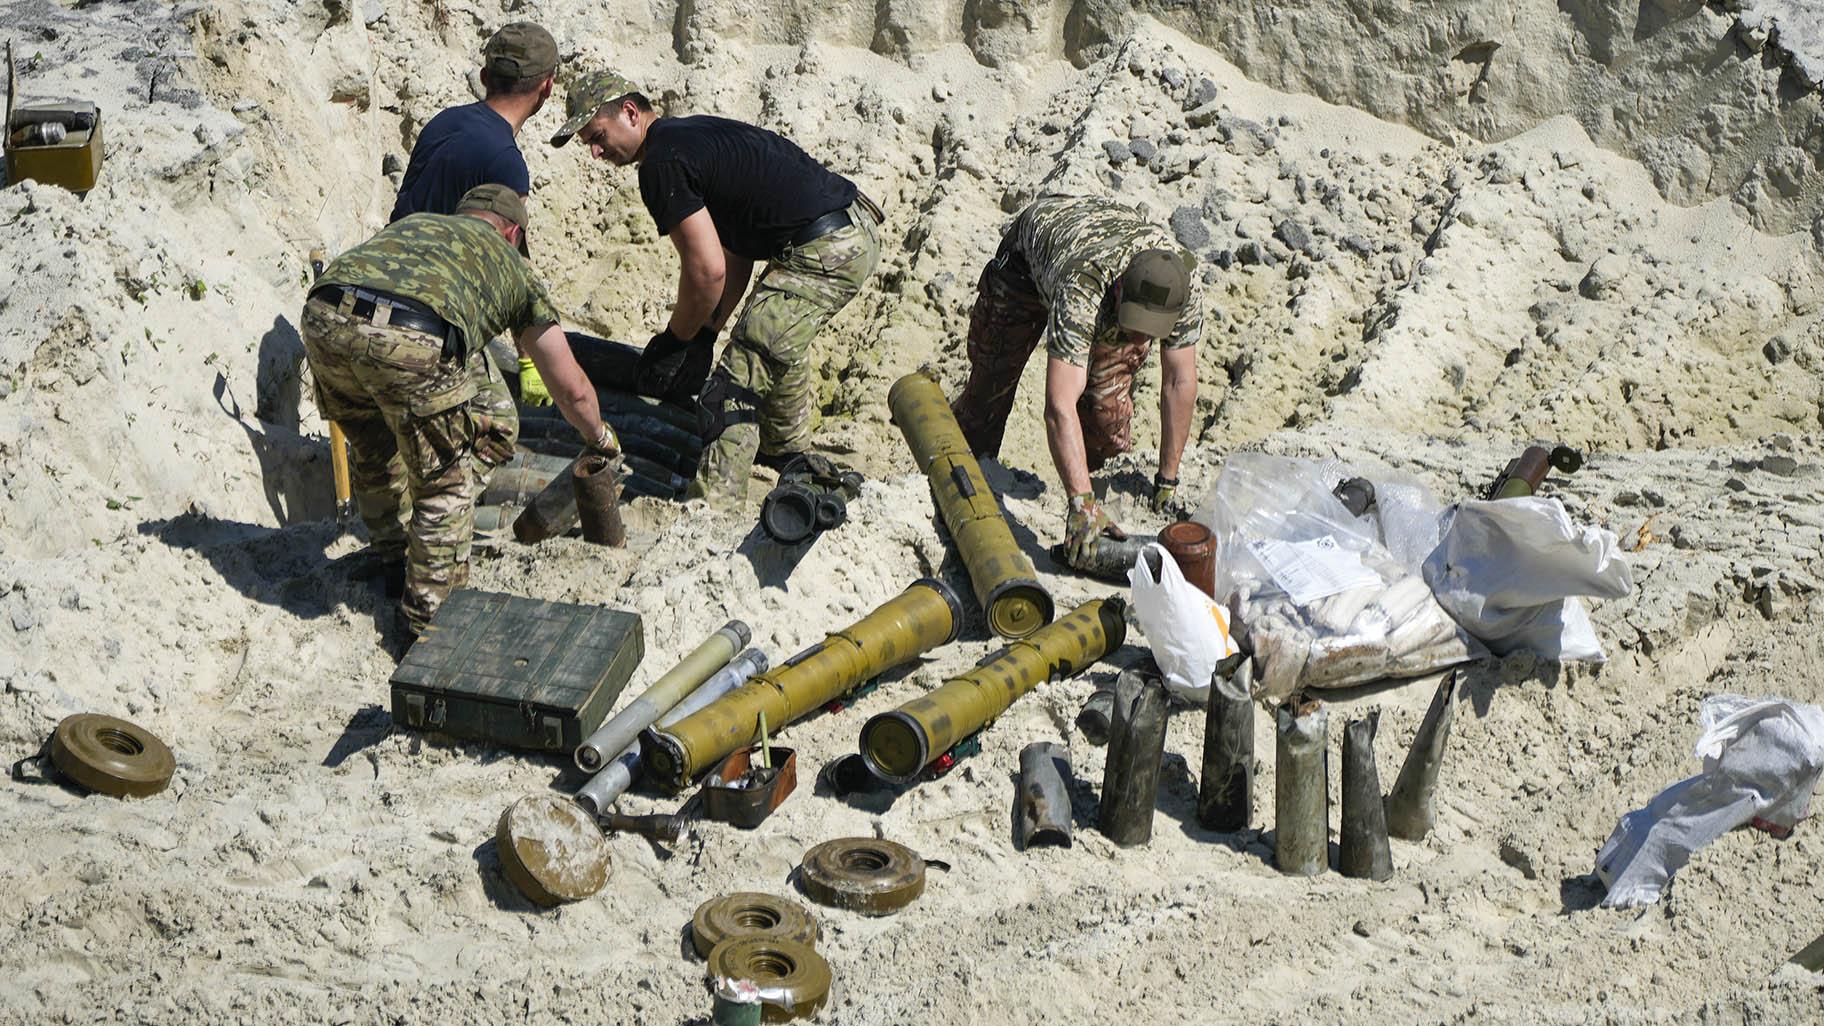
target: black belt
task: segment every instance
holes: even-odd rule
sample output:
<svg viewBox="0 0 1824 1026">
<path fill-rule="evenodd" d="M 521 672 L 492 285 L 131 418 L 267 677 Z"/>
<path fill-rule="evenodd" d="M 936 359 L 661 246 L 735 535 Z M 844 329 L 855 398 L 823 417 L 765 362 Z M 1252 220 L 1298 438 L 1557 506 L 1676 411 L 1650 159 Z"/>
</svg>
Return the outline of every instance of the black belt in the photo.
<svg viewBox="0 0 1824 1026">
<path fill-rule="evenodd" d="M 426 333 L 443 340 L 450 329 L 449 323 L 427 306 L 414 300 L 379 291 L 333 285 L 326 285 L 311 291 L 309 298 L 324 302 L 339 309 L 346 298 L 353 295 L 353 304 L 348 312 L 355 316 L 372 321 L 382 302 L 391 309 L 385 325 Z"/>
<path fill-rule="evenodd" d="M 825 214 L 811 221 L 798 231 L 790 240 L 790 246 L 803 246 L 823 236 L 854 224 L 846 207 Z"/>
</svg>

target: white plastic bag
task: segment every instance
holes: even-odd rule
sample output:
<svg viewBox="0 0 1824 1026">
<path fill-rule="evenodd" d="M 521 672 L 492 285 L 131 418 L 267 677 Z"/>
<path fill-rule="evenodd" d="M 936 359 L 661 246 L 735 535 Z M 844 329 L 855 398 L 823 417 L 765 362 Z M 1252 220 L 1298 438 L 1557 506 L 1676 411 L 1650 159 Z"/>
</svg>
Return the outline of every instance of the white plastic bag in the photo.
<svg viewBox="0 0 1824 1026">
<path fill-rule="evenodd" d="M 1351 514 L 1332 492 L 1339 481 L 1363 475 L 1345 464 L 1244 453 L 1230 456 L 1200 517 L 1218 537 L 1217 593 L 1235 615 L 1236 633 L 1255 658 L 1259 696 L 1277 702 L 1300 688 L 1339 688 L 1383 678 L 1419 676 L 1486 653 L 1437 603 L 1418 571 L 1418 561 L 1435 541 L 1439 505 L 1423 485 L 1391 474 L 1368 478 L 1376 491 L 1376 511 L 1362 518 Z"/>
<path fill-rule="evenodd" d="M 1824 709 L 1775 697 L 1752 698 L 1727 694 L 1707 697 L 1700 707 L 1701 734 L 1693 754 L 1704 761 L 1701 773 L 1665 788 L 1644 808 L 1626 813 L 1597 855 L 1596 872 L 1609 889 L 1602 906 L 1627 908 L 1657 902 L 1672 875 L 1699 849 L 1722 834 L 1753 819 L 1777 829 L 1788 829 L 1809 814 L 1810 797 L 1824 769 Z"/>
<path fill-rule="evenodd" d="M 1134 614 L 1147 639 L 1168 690 L 1192 704 L 1205 705 L 1217 662 L 1237 651 L 1229 631 L 1229 615 L 1226 609 L 1185 580 L 1178 565 L 1162 546 L 1156 543 L 1145 547 L 1129 573 Z M 1154 579 L 1146 554 L 1156 552 L 1161 569 L 1158 579 Z"/>
<path fill-rule="evenodd" d="M 1441 541 L 1424 563 L 1424 576 L 1440 604 L 1468 631 L 1499 655 L 1523 649 L 1560 661 L 1603 659 L 1603 651 L 1576 596 L 1623 597 L 1632 590 L 1631 574 L 1613 532 L 1575 524 L 1557 499 L 1527 497 L 1488 501 L 1465 501 L 1445 514 Z"/>
</svg>

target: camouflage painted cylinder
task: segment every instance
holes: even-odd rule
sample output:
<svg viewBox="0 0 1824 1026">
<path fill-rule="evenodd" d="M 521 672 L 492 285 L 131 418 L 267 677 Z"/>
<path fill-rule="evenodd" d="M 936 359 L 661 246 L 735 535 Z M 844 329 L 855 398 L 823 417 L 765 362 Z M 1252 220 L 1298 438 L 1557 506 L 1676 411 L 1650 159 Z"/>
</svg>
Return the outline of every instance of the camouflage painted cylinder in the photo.
<svg viewBox="0 0 1824 1026">
<path fill-rule="evenodd" d="M 1009 645 L 990 661 L 897 708 L 871 718 L 862 729 L 859 747 L 869 767 L 879 776 L 899 784 L 911 781 L 931 762 L 993 721 L 1020 697 L 1042 682 L 1074 676 L 1125 642 L 1125 601 L 1114 597 L 1086 602 L 1064 617 Z"/>
<path fill-rule="evenodd" d="M 955 639 L 961 623 L 960 603 L 949 587 L 939 580 L 921 579 L 847 628 L 831 635 L 778 667 L 757 676 L 725 696 L 677 723 L 650 731 L 644 736 L 651 744 L 645 755 L 652 777 L 675 791 L 687 787 L 689 782 L 735 750 L 758 741 L 760 718 L 764 714 L 769 730 L 777 730 L 839 698 L 891 668 Z"/>
<path fill-rule="evenodd" d="M 941 516 L 969 572 L 974 592 L 995 635 L 1011 639 L 1024 638 L 1052 620 L 1054 606 L 1048 591 L 1038 581 L 1033 563 L 1020 549 L 938 383 L 922 370 L 901 377 L 888 392 L 893 421 L 899 426 L 921 470 L 927 475 Z"/>
</svg>

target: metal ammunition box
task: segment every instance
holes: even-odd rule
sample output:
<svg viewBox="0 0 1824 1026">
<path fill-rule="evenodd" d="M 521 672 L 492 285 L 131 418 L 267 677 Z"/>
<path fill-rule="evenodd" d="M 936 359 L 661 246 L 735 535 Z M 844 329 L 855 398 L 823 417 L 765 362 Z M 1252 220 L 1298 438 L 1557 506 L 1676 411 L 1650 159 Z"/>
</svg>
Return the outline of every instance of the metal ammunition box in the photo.
<svg viewBox="0 0 1824 1026">
<path fill-rule="evenodd" d="M 391 677 L 392 719 L 401 726 L 517 748 L 569 753 L 599 727 L 643 657 L 643 623 L 637 613 L 464 589 L 452 593 Z"/>
<path fill-rule="evenodd" d="M 79 102 L 58 104 L 36 104 L 12 111 L 7 127 L 8 143 L 5 154 L 8 184 L 28 180 L 60 186 L 75 193 L 84 193 L 96 185 L 103 159 L 102 121 L 99 108 L 93 103 Z M 13 145 L 10 141 L 15 131 L 32 122 L 60 112 L 87 115 L 92 126 L 85 130 L 71 130 L 61 142 L 49 145 Z"/>
</svg>

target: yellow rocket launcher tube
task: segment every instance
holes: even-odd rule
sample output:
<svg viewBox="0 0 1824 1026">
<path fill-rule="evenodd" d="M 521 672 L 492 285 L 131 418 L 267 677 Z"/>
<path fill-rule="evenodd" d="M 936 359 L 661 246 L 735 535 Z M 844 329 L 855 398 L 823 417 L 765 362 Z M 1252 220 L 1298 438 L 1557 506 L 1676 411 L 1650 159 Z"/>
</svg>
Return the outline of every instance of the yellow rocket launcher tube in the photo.
<svg viewBox="0 0 1824 1026">
<path fill-rule="evenodd" d="M 860 746 L 865 762 L 877 775 L 897 783 L 911 782 L 925 766 L 992 722 L 1016 700 L 1041 682 L 1073 676 L 1125 642 L 1124 601 L 1116 597 L 1089 601 L 1026 638 L 1014 642 L 988 662 L 895 709 L 872 717 L 861 730 Z"/>
<path fill-rule="evenodd" d="M 680 721 L 649 732 L 646 737 L 655 743 L 645 756 L 650 773 L 663 785 L 679 791 L 730 753 L 758 740 L 760 717 L 764 713 L 769 730 L 776 730 L 835 700 L 887 670 L 954 639 L 961 625 L 961 609 L 957 596 L 941 581 L 923 578 L 846 629 L 833 634 L 782 665 L 763 673 Z"/>
<path fill-rule="evenodd" d="M 1021 551 L 938 383 L 922 370 L 901 377 L 889 390 L 890 415 L 905 437 L 921 471 L 927 475 L 942 518 L 968 570 L 975 594 L 993 632 L 1004 638 L 1023 638 L 1051 621 L 1054 609 L 1051 597 L 1037 579 L 1032 561 Z"/>
</svg>

